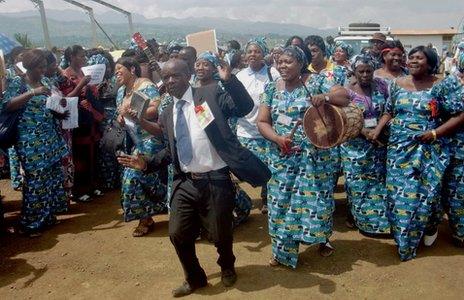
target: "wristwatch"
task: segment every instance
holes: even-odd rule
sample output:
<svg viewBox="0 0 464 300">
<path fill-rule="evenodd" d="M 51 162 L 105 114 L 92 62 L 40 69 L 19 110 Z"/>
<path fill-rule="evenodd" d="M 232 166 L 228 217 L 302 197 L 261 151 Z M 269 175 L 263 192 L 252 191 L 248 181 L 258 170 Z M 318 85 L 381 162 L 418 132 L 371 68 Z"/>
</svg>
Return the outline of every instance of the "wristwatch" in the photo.
<svg viewBox="0 0 464 300">
<path fill-rule="evenodd" d="M 325 95 L 324 98 L 326 103 L 330 103 L 330 99 L 329 95 Z"/>
</svg>

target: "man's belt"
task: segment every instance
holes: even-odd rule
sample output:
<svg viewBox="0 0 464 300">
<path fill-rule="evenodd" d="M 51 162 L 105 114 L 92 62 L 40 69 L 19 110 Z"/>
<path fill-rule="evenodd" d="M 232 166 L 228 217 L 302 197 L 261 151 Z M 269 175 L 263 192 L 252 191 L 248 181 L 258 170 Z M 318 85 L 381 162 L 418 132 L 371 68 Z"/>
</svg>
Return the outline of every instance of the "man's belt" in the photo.
<svg viewBox="0 0 464 300">
<path fill-rule="evenodd" d="M 225 167 L 220 169 L 202 173 L 193 173 L 195 172 L 186 173 L 187 178 L 189 178 L 193 180 L 206 180 L 204 179 L 211 180 L 223 180 L 230 179 L 230 176 L 229 167 Z"/>
</svg>

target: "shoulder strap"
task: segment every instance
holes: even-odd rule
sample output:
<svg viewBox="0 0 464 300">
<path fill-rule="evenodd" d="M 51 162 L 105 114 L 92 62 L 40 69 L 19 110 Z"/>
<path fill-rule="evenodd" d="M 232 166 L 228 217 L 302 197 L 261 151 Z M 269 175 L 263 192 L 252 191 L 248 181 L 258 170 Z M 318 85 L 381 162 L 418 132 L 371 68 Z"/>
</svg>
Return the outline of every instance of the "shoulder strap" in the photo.
<svg viewBox="0 0 464 300">
<path fill-rule="evenodd" d="M 269 81 L 269 82 L 273 82 L 274 80 L 271 73 L 271 67 L 267 67 L 267 73 Z"/>
</svg>

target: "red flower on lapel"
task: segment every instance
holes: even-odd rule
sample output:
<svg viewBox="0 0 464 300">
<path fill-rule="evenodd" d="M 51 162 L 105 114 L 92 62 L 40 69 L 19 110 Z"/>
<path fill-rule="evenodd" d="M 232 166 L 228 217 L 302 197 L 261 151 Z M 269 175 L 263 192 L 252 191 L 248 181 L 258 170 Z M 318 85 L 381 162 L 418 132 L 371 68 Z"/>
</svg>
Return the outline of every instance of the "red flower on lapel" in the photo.
<svg viewBox="0 0 464 300">
<path fill-rule="evenodd" d="M 439 113 L 438 107 L 438 103 L 436 99 L 434 97 L 429 103 L 429 107 L 431 111 L 431 116 L 434 118 L 438 117 Z"/>
<path fill-rule="evenodd" d="M 204 112 L 204 109 L 202 105 L 198 105 L 194 107 L 195 114 L 198 114 Z"/>
</svg>

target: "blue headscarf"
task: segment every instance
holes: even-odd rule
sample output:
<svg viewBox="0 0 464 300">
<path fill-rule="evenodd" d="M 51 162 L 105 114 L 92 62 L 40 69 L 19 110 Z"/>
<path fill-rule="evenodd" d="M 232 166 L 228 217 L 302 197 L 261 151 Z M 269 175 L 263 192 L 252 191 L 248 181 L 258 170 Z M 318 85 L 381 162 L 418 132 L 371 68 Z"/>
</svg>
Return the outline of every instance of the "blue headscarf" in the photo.
<svg viewBox="0 0 464 300">
<path fill-rule="evenodd" d="M 264 37 L 255 37 L 257 38 L 252 38 L 246 45 L 245 49 L 247 49 L 250 45 L 254 45 L 258 46 L 261 50 L 263 54 L 263 56 L 266 56 L 269 52 L 269 50 L 266 42 Z"/>
<path fill-rule="evenodd" d="M 88 65 L 105 64 L 107 68 L 109 67 L 110 63 L 108 59 L 104 56 L 101 54 L 95 54 L 89 58 L 87 63 Z"/>
<path fill-rule="evenodd" d="M 457 69 L 458 69 L 460 73 L 464 73 L 464 51 L 461 51 L 457 59 Z"/>
<path fill-rule="evenodd" d="M 215 55 L 211 52 L 209 50 L 198 55 L 196 61 L 201 60 L 201 59 L 209 61 L 216 69 L 219 65 L 219 60 L 216 55 Z"/>
<path fill-rule="evenodd" d="M 352 63 L 352 70 L 355 71 L 358 66 L 362 64 L 367 64 L 373 68 L 375 71 L 375 62 L 373 56 L 368 53 L 364 53 L 366 54 L 361 54 L 354 57 L 353 56 Z"/>
<path fill-rule="evenodd" d="M 303 50 L 299 47 L 294 45 L 291 45 L 283 49 L 283 51 L 282 55 L 288 55 L 295 58 L 299 63 L 303 65 L 304 69 L 308 64 L 308 62 L 305 54 Z"/>
<path fill-rule="evenodd" d="M 60 68 L 64 70 L 67 69 L 70 65 L 69 61 L 66 59 L 65 55 L 62 55 L 61 58 L 59 65 Z"/>
<path fill-rule="evenodd" d="M 464 41 L 460 42 L 457 46 L 457 49 L 461 49 L 459 50 L 464 51 Z"/>
<path fill-rule="evenodd" d="M 353 47 L 349 44 L 342 41 L 337 41 L 335 45 L 335 49 L 339 47 L 340 48 L 345 52 L 348 60 L 352 57 L 354 50 L 353 52 Z"/>
</svg>

